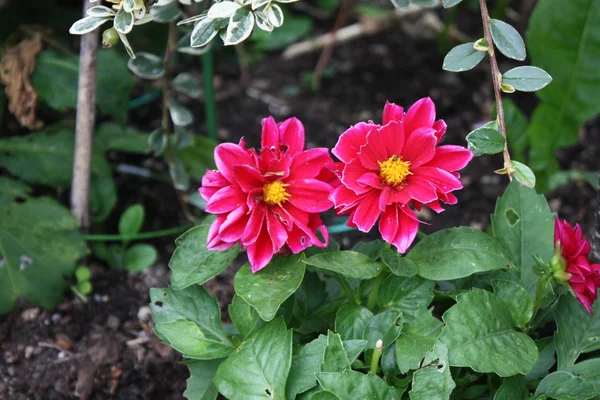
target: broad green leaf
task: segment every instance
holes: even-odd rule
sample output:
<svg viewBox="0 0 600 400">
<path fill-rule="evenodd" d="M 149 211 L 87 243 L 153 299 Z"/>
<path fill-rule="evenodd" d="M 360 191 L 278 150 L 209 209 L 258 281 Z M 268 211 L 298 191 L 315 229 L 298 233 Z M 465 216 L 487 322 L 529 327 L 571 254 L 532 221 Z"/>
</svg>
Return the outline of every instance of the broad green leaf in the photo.
<svg viewBox="0 0 600 400">
<path fill-rule="evenodd" d="M 524 186 L 516 182 L 511 182 L 502 197 L 498 199 L 494 213 L 491 217 L 492 226 L 495 239 L 506 248 L 513 264 L 520 268 L 521 283 L 529 292 L 531 296 L 535 296 L 535 287 L 539 277 L 533 272 L 532 267 L 535 263 L 532 257 L 534 253 L 541 257 L 544 261 L 549 262 L 553 252 L 554 215 L 550 210 L 546 200 L 543 195 L 538 195 L 535 190 Z"/>
<path fill-rule="evenodd" d="M 144 219 L 145 212 L 144 207 L 140 204 L 134 204 L 126 209 L 121 216 L 119 222 L 119 233 L 122 235 L 133 235 L 137 234 L 140 230 L 142 226 Z"/>
<path fill-rule="evenodd" d="M 375 240 L 368 242 L 360 242 L 355 245 L 352 249 L 352 251 L 360 253 L 375 260 L 379 257 L 381 251 L 384 247 L 385 243 L 380 240 Z"/>
<path fill-rule="evenodd" d="M 537 91 L 545 87 L 552 81 L 552 77 L 545 71 L 539 68 L 531 66 L 520 66 L 507 71 L 502 77 L 502 83 L 510 85 L 518 91 L 529 92 Z"/>
<path fill-rule="evenodd" d="M 16 198 L 24 199 L 28 199 L 31 192 L 32 191 L 30 187 L 20 181 L 14 180 L 6 177 L 0 176 L 0 186 L 2 189 L 0 192 L 0 203 L 8 203 L 12 202 Z"/>
<path fill-rule="evenodd" d="M 528 144 L 527 130 L 528 122 L 525 116 L 512 100 L 506 98 L 502 100 L 507 137 L 507 141 L 510 149 L 511 158 L 522 162 L 525 158 L 524 153 L 527 148 Z"/>
<path fill-rule="evenodd" d="M 263 320 L 269 321 L 275 317 L 277 311 L 283 302 L 297 290 L 301 283 L 305 273 L 304 254 L 290 255 L 283 257 L 274 257 L 267 267 L 255 273 L 252 273 L 248 264 L 244 265 L 236 274 L 234 280 L 234 285 L 237 296 L 238 295 L 257 310 Z"/>
<path fill-rule="evenodd" d="M 189 73 L 183 72 L 178 75 L 173 79 L 172 84 L 173 88 L 178 91 L 185 94 L 190 97 L 196 99 L 200 99 L 202 95 L 202 90 L 197 79 L 193 75 Z"/>
<path fill-rule="evenodd" d="M 168 105 L 170 114 L 172 120 L 174 125 L 179 126 L 186 126 L 192 123 L 194 119 L 192 112 L 188 108 L 184 106 L 180 103 L 173 99 L 169 99 Z"/>
<path fill-rule="evenodd" d="M 175 240 L 177 246 L 169 262 L 169 266 L 172 271 L 172 287 L 177 290 L 182 289 L 194 284 L 202 284 L 216 276 L 232 263 L 239 253 L 239 249 L 236 245 L 225 251 L 213 251 L 207 250 L 206 245 L 208 233 L 210 226 L 207 222 L 202 225 L 192 228 Z"/>
<path fill-rule="evenodd" d="M 160 23 L 169 23 L 178 19 L 181 15 L 181 9 L 176 1 L 172 1 L 163 5 L 153 5 L 149 10 L 150 15 L 153 17 L 153 21 Z"/>
<path fill-rule="evenodd" d="M 367 324 L 374 315 L 371 311 L 364 307 L 356 305 L 345 305 L 340 308 L 336 314 L 335 323 L 335 331 L 341 335 L 344 340 L 351 340 L 362 339 L 364 330 Z"/>
<path fill-rule="evenodd" d="M 387 247 L 381 248 L 380 254 L 383 264 L 387 266 L 393 274 L 403 277 L 409 277 L 413 276 L 417 274 L 417 267 L 413 262 L 396 251 Z"/>
<path fill-rule="evenodd" d="M 251 334 L 238 348 L 236 352 L 231 355 L 220 365 L 216 375 L 214 381 L 220 393 L 230 400 L 276 399 L 281 400 L 285 399 L 285 389 L 292 358 L 292 331 L 287 329 L 282 319 L 275 319 Z"/>
<path fill-rule="evenodd" d="M 99 5 L 100 6 L 96 6 L 92 7 L 86 11 L 86 15 L 93 17 L 111 17 L 115 15 L 116 13 L 115 11 L 108 7 Z"/>
<path fill-rule="evenodd" d="M 433 289 L 435 282 L 423 279 L 419 277 L 399 277 L 395 275 L 391 275 L 380 285 L 377 301 L 380 308 L 391 308 L 403 312 L 404 322 L 409 323 L 426 310 L 433 297 Z"/>
<path fill-rule="evenodd" d="M 153 54 L 145 52 L 139 52 L 135 59 L 130 59 L 127 64 L 129 70 L 139 77 L 143 79 L 155 80 L 161 78 L 164 74 L 163 60 L 159 57 Z"/>
<path fill-rule="evenodd" d="M 505 250 L 492 238 L 479 230 L 467 227 L 460 227 L 442 230 L 428 236 L 422 240 L 408 253 L 407 257 L 417 265 L 419 276 L 431 280 L 451 280 L 469 276 L 475 273 L 507 268 L 510 262 Z"/>
<path fill-rule="evenodd" d="M 214 149 L 218 143 L 211 139 L 197 135 L 194 135 L 192 145 L 186 147 L 182 149 L 177 150 L 177 154 L 183 163 L 188 174 L 196 179 L 201 180 L 207 169 L 214 169 L 215 167 L 213 153 L 214 155 Z"/>
<path fill-rule="evenodd" d="M 174 290 L 170 288 L 154 288 L 150 290 L 151 307 L 155 324 L 155 331 L 161 339 L 180 351 L 184 352 L 184 356 L 191 358 L 203 359 L 222 358 L 236 349 L 223 331 L 220 309 L 215 298 L 209 294 L 202 286 L 192 286 L 181 290 Z"/>
<path fill-rule="evenodd" d="M 449 8 L 454 6 L 462 2 L 462 0 L 442 0 L 442 4 L 444 8 Z"/>
<path fill-rule="evenodd" d="M 459 45 L 450 50 L 444 59 L 442 68 L 447 71 L 456 72 L 461 72 L 470 70 L 479 64 L 485 56 L 486 52 L 479 51 L 474 48 L 474 42 L 471 42 Z"/>
<path fill-rule="evenodd" d="M 337 310 L 336 308 L 329 313 L 318 313 L 321 308 L 329 304 L 328 294 L 326 290 L 326 283 L 319 278 L 318 274 L 307 271 L 300 287 L 295 294 L 294 315 L 301 325 L 295 328 L 299 333 L 309 333 L 322 331 L 325 327 L 330 326 L 331 314 Z"/>
<path fill-rule="evenodd" d="M 310 398 L 310 400 L 339 400 L 339 397 L 338 397 L 334 394 L 332 392 L 321 390 L 321 391 L 314 393 Z"/>
<path fill-rule="evenodd" d="M 533 299 L 525 288 L 517 283 L 507 280 L 493 280 L 492 283 L 495 294 L 500 297 L 508 309 L 513 318 L 516 327 L 524 328 L 531 319 L 533 315 Z"/>
<path fill-rule="evenodd" d="M 595 387 L 584 379 L 569 372 L 565 371 L 556 371 L 545 377 L 539 384 L 533 397 L 535 400 L 539 396 L 544 395 L 550 398 L 558 400 L 584 400 L 592 398 L 596 395 L 596 391 Z"/>
<path fill-rule="evenodd" d="M 240 43 L 247 39 L 252 32 L 255 22 L 254 14 L 246 8 L 243 7 L 238 9 L 231 15 L 224 40 L 224 45 L 235 45 Z"/>
<path fill-rule="evenodd" d="M 324 350 L 323 361 L 320 371 L 323 372 L 341 372 L 347 369 L 352 369 L 342 342 L 341 336 L 330 331 L 328 331 L 327 338 L 327 345 Z"/>
<path fill-rule="evenodd" d="M 241 7 L 241 5 L 234 1 L 221 1 L 221 2 L 213 4 L 210 8 L 208 12 L 207 17 L 212 19 L 221 18 L 229 18 L 235 11 Z"/>
<path fill-rule="evenodd" d="M 335 252 L 317 254 L 305 260 L 305 264 L 328 271 L 338 273 L 347 277 L 361 279 L 369 279 L 378 275 L 382 270 L 382 265 L 365 255 L 354 251 L 341 251 Z"/>
<path fill-rule="evenodd" d="M 132 245 L 125 253 L 125 269 L 130 272 L 140 272 L 147 268 L 152 267 L 158 258 L 158 254 L 156 248 L 151 245 L 143 243 Z"/>
<path fill-rule="evenodd" d="M 554 365 L 556 363 L 554 337 L 547 337 L 536 341 L 536 345 L 538 348 L 539 356 L 538 361 L 531 370 L 525 377 L 526 380 L 530 381 L 542 379 Z"/>
<path fill-rule="evenodd" d="M 276 3 L 271 3 L 266 10 L 267 20 L 273 27 L 277 28 L 282 26 L 284 21 L 284 15 L 282 10 Z"/>
<path fill-rule="evenodd" d="M 291 368 L 286 387 L 286 398 L 293 399 L 297 394 L 302 393 L 316 386 L 317 384 L 315 373 L 320 372 L 328 339 L 325 335 L 320 335 L 318 338 L 306 344 L 302 348 L 292 359 Z"/>
<path fill-rule="evenodd" d="M 254 308 L 247 303 L 238 295 L 234 295 L 232 302 L 228 307 L 230 318 L 238 331 L 243 338 L 247 336 L 256 328 L 261 326 L 260 322 L 262 321 L 259 315 Z"/>
<path fill-rule="evenodd" d="M 600 358 L 593 358 L 580 362 L 569 367 L 565 369 L 568 372 L 585 380 L 588 384 L 592 384 L 596 389 L 596 396 L 600 396 Z"/>
<path fill-rule="evenodd" d="M 94 146 L 96 149 L 111 150 L 139 154 L 146 154 L 148 147 L 148 143 L 149 135 L 130 126 L 123 126 L 113 123 L 104 123 L 97 128 L 94 137 Z"/>
<path fill-rule="evenodd" d="M 14 194 L 20 197 L 17 202 L 13 202 L 6 193 L 0 194 L 0 269 L 0 315 L 10 311 L 17 297 L 22 296 L 31 302 L 48 309 L 55 308 L 62 298 L 62 294 L 68 286 L 66 280 L 74 271 L 77 260 L 87 254 L 87 248 L 79 229 L 77 220 L 71 216 L 68 210 L 56 202 L 48 198 L 29 199 L 18 193 L 24 189 L 11 185 Z"/>
<path fill-rule="evenodd" d="M 474 290 L 457 296 L 457 304 L 444 313 L 443 319 L 447 326 L 442 330 L 440 341 L 448 347 L 450 365 L 469 367 L 478 372 L 489 373 L 493 372 L 503 377 L 526 373 L 530 371 L 537 361 L 538 357 L 537 347 L 531 338 L 525 334 L 511 329 L 514 325 L 512 317 L 500 298 L 491 292 L 479 289 Z"/>
<path fill-rule="evenodd" d="M 573 295 L 568 294 L 562 297 L 559 301 L 554 313 L 557 326 L 555 334 L 555 342 L 558 361 L 558 369 L 561 370 L 568 368 L 576 362 L 580 354 L 589 352 L 600 349 L 600 302 L 595 302 L 592 308 L 595 316 L 590 316 Z"/>
<path fill-rule="evenodd" d="M 213 378 L 222 360 L 220 359 L 216 359 L 212 360 L 196 360 L 185 362 L 190 371 L 190 377 L 187 381 L 187 387 L 183 395 L 189 400 L 215 400 L 219 392 L 213 382 Z"/>
<path fill-rule="evenodd" d="M 451 376 L 448 358 L 448 350 L 442 343 L 437 343 L 431 351 L 427 353 L 424 362 L 427 366 L 416 371 L 413 376 L 412 383 L 412 388 L 409 394 L 411 400 L 444 400 L 449 399 L 452 392 L 456 386 Z"/>
<path fill-rule="evenodd" d="M 526 56 L 526 50 L 524 41 L 516 29 L 509 24 L 500 20 L 494 19 L 490 19 L 490 29 L 494 43 L 501 53 L 510 58 L 521 61 L 525 60 Z"/>
<path fill-rule="evenodd" d="M 480 156 L 484 154 L 494 154 L 502 152 L 506 141 L 504 137 L 496 129 L 484 128 L 478 128 L 469 133 L 466 138 L 468 143 L 468 148 L 472 151 L 474 156 Z"/>
<path fill-rule="evenodd" d="M 96 16 L 88 16 L 79 20 L 74 23 L 69 30 L 69 33 L 75 35 L 82 35 L 91 32 L 100 26 L 107 22 L 112 18 L 104 16 L 100 17 Z"/>
<path fill-rule="evenodd" d="M 503 378 L 501 385 L 494 395 L 494 400 L 529 400 L 530 393 L 525 384 L 525 381 L 522 375 L 518 375 L 510 377 Z"/>
<path fill-rule="evenodd" d="M 367 346 L 367 341 L 363 340 L 344 340 L 343 343 L 348 359 L 352 365 L 353 361 L 354 362 Z"/>
<path fill-rule="evenodd" d="M 128 12 L 122 7 L 115 16 L 114 21 L 114 28 L 120 33 L 125 35 L 131 32 L 134 25 L 134 17 L 132 12 Z"/>
<path fill-rule="evenodd" d="M 206 46 L 217 34 L 219 30 L 221 23 L 221 19 L 216 19 L 204 18 L 195 26 L 191 34 L 190 41 L 190 47 L 199 47 Z"/>
<path fill-rule="evenodd" d="M 390 309 L 375 315 L 368 321 L 364 329 L 363 340 L 367 340 L 367 349 L 374 349 L 378 340 L 383 340 L 383 349 L 384 349 L 391 345 L 399 336 L 403 325 L 402 313 L 396 309 Z M 327 372 L 337 372 L 335 371 L 324 371 Z"/>
<path fill-rule="evenodd" d="M 432 350 L 441 333 L 443 323 L 436 318 L 432 316 L 431 309 L 418 316 L 414 321 L 404 326 L 401 334 L 396 341 L 396 358 L 400 372 L 404 374 L 411 370 L 418 369 L 427 352 Z"/>
<path fill-rule="evenodd" d="M 338 373 L 322 372 L 316 374 L 318 381 L 325 390 L 331 392 L 341 399 L 358 399 L 381 400 L 400 400 L 401 394 L 396 388 L 390 386 L 378 376 L 373 374 L 366 375 L 352 370 L 346 370 Z"/>
</svg>

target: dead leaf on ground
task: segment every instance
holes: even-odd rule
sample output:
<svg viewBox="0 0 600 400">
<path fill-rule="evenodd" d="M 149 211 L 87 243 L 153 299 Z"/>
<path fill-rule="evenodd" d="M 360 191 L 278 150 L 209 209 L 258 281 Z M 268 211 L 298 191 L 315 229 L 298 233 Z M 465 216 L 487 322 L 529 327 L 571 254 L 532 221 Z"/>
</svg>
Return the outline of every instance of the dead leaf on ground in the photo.
<svg viewBox="0 0 600 400">
<path fill-rule="evenodd" d="M 43 124 L 41 121 L 36 120 L 36 108 L 38 96 L 31 84 L 30 77 L 35 68 L 36 56 L 42 49 L 42 40 L 39 35 L 35 35 L 30 38 L 23 40 L 16 45 L 5 49 L 0 65 L 0 79 L 5 86 L 6 95 L 9 101 L 9 110 L 17 119 L 21 125 L 33 130 L 41 128 Z"/>
</svg>

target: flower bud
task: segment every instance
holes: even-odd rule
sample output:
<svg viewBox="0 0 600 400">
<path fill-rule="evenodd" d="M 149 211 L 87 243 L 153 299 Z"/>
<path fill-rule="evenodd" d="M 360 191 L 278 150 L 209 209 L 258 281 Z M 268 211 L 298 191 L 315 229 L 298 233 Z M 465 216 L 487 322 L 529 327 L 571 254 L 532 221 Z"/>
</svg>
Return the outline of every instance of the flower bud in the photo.
<svg viewBox="0 0 600 400">
<path fill-rule="evenodd" d="M 118 32 L 113 28 L 109 28 L 104 31 L 102 37 L 102 45 L 104 49 L 109 48 L 118 43 L 120 39 L 119 36 Z"/>
<path fill-rule="evenodd" d="M 555 247 L 554 254 L 550 262 L 550 267 L 552 271 L 554 278 L 560 283 L 565 283 L 571 278 L 571 274 L 566 272 L 566 263 L 562 256 L 562 253 L 560 241 L 557 241 Z"/>
</svg>

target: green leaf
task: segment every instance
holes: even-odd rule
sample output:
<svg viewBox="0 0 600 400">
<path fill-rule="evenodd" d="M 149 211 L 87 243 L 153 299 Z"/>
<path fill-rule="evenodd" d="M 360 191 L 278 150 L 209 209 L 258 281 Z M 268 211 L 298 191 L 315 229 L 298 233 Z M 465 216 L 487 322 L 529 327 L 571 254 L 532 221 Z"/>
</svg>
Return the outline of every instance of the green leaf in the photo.
<svg viewBox="0 0 600 400">
<path fill-rule="evenodd" d="M 183 353 L 187 358 L 206 359 L 221 358 L 234 351 L 234 346 L 227 337 L 222 326 L 220 309 L 215 298 L 209 294 L 202 286 L 192 286 L 181 290 L 174 290 L 170 288 L 156 288 L 150 289 L 151 306 L 155 324 L 155 331 L 161 339 Z"/>
<path fill-rule="evenodd" d="M 529 292 L 531 296 L 535 296 L 535 286 L 539 278 L 533 271 L 534 260 L 531 255 L 535 253 L 548 263 L 553 253 L 554 214 L 550 210 L 547 202 L 543 195 L 538 195 L 535 190 L 524 186 L 516 182 L 510 182 L 503 196 L 498 199 L 494 213 L 491 217 L 492 226 L 495 239 L 507 249 L 511 261 L 520 269 L 521 283 Z"/>
<path fill-rule="evenodd" d="M 185 363 L 188 367 L 190 371 L 190 377 L 187 381 L 187 388 L 183 395 L 189 400 L 215 400 L 219 392 L 213 382 L 213 378 L 222 360 L 220 359 L 216 359 L 214 360 L 199 360 L 189 361 Z"/>
<path fill-rule="evenodd" d="M 132 12 L 127 12 L 124 7 L 119 10 L 115 16 L 113 23 L 114 28 L 118 31 L 117 32 L 125 35 L 131 32 L 134 25 L 134 17 Z"/>
<path fill-rule="evenodd" d="M 213 153 L 217 143 L 210 139 L 198 135 L 194 135 L 192 145 L 178 150 L 177 154 L 184 165 L 187 172 L 190 176 L 200 180 L 206 172 L 207 169 L 214 169 L 215 167 Z"/>
<path fill-rule="evenodd" d="M 557 326 L 557 330 L 555 334 L 555 340 L 558 362 L 558 369 L 563 370 L 573 365 L 577 360 L 580 354 L 589 352 L 600 349 L 600 302 L 595 302 L 592 308 L 594 316 L 590 316 L 573 295 L 566 295 L 560 299 L 554 313 Z"/>
<path fill-rule="evenodd" d="M 325 350 L 328 340 L 326 336 L 320 335 L 318 338 L 306 344 L 292 359 L 291 368 L 286 387 L 286 398 L 293 399 L 297 394 L 302 393 L 316 386 L 317 384 L 315 373 L 320 372 L 323 361 Z"/>
<path fill-rule="evenodd" d="M 260 322 L 262 321 L 259 315 L 254 308 L 244 301 L 237 293 L 233 298 L 231 303 L 228 307 L 230 317 L 237 330 L 243 338 L 249 335 L 256 328 L 261 326 Z"/>
<path fill-rule="evenodd" d="M 477 372 L 489 373 L 493 372 L 503 377 L 526 373 L 530 371 L 537 361 L 538 357 L 537 347 L 531 338 L 525 334 L 511 329 L 514 325 L 512 317 L 500 298 L 491 292 L 479 289 L 474 290 L 457 296 L 457 304 L 444 313 L 443 318 L 446 325 L 441 334 L 440 341 L 448 347 L 450 365 L 470 367 Z"/>
<path fill-rule="evenodd" d="M 299 333 L 308 333 L 321 331 L 326 327 L 330 325 L 330 314 L 323 315 L 319 313 L 319 309 L 327 305 L 328 301 L 328 294 L 326 290 L 326 283 L 319 278 L 318 274 L 307 271 L 300 287 L 296 292 L 295 299 L 294 315 L 299 321 L 301 325 L 295 328 Z M 318 316 L 312 315 L 318 312 Z M 330 311 L 333 312 L 338 309 Z"/>
<path fill-rule="evenodd" d="M 77 220 L 71 216 L 68 210 L 56 202 L 48 198 L 40 198 L 36 199 L 22 198 L 17 202 L 13 202 L 3 193 L 0 205 L 0 315 L 10 311 L 17 297 L 23 296 L 31 302 L 48 309 L 55 308 L 62 298 L 63 291 L 67 288 L 66 278 L 73 274 L 77 260 L 87 254 L 87 248 L 79 229 Z M 24 189 L 11 185 L 15 194 Z M 6 187 L 2 186 L 2 192 Z"/>
<path fill-rule="evenodd" d="M 409 277 L 413 276 L 417 274 L 417 267 L 415 263 L 405 257 L 401 254 L 394 250 L 388 247 L 381 248 L 380 254 L 382 261 L 390 270 L 394 274 L 398 276 L 405 277 Z"/>
<path fill-rule="evenodd" d="M 384 243 L 380 240 L 374 240 L 369 242 L 360 242 L 355 245 L 352 249 L 352 251 L 360 253 L 366 256 L 375 260 L 379 257 L 380 251 L 384 247 Z"/>
<path fill-rule="evenodd" d="M 344 340 L 349 340 L 362 339 L 364 330 L 367 324 L 373 316 L 372 312 L 366 308 L 361 306 L 348 304 L 340 308 L 336 314 L 335 323 L 335 331 L 341 335 Z"/>
<path fill-rule="evenodd" d="M 372 317 L 365 326 L 363 336 L 363 340 L 367 340 L 367 349 L 374 349 L 378 340 L 383 340 L 383 349 L 389 347 L 399 336 L 403 326 L 402 313 L 396 309 L 391 309 L 380 313 Z M 335 371 L 324 371 L 327 372 L 337 372 Z"/>
<path fill-rule="evenodd" d="M 502 83 L 505 84 L 511 85 L 514 89 L 525 92 L 532 92 L 537 91 L 545 87 L 552 81 L 552 77 L 545 71 L 539 68 L 531 66 L 520 66 L 507 71 L 502 77 Z"/>
<path fill-rule="evenodd" d="M 596 395 L 596 390 L 594 386 L 586 381 L 582 378 L 566 371 L 556 371 L 545 377 L 540 383 L 533 397 L 535 400 L 539 396 L 544 395 L 550 398 L 558 400 L 584 400 L 592 398 Z"/>
<path fill-rule="evenodd" d="M 249 37 L 254 27 L 255 21 L 254 14 L 245 7 L 239 8 L 231 15 L 224 40 L 224 45 L 235 45 L 241 43 Z"/>
<path fill-rule="evenodd" d="M 274 318 L 281 304 L 297 290 L 301 283 L 305 272 L 304 256 L 302 253 L 297 255 L 290 255 L 283 257 L 274 257 L 268 266 L 264 269 L 255 273 L 252 273 L 248 264 L 244 265 L 236 274 L 234 280 L 234 285 L 237 296 L 238 295 L 257 310 L 263 320 L 268 321 Z"/>
<path fill-rule="evenodd" d="M 94 145 L 96 149 L 113 150 L 130 153 L 143 154 L 147 154 L 149 135 L 130 126 L 123 126 L 113 123 L 102 123 L 96 130 L 94 137 Z"/>
<path fill-rule="evenodd" d="M 342 372 L 321 372 L 316 374 L 318 381 L 325 390 L 331 392 L 341 399 L 358 399 L 381 400 L 400 400 L 401 394 L 396 388 L 390 386 L 384 381 L 376 375 L 372 374 L 367 375 L 351 370 L 346 370 Z"/>
<path fill-rule="evenodd" d="M 169 266 L 172 271 L 172 287 L 177 290 L 183 289 L 194 284 L 202 284 L 216 276 L 232 263 L 239 253 L 239 249 L 236 245 L 225 251 L 213 251 L 207 250 L 206 245 L 208 233 L 210 226 L 207 222 L 202 225 L 192 228 L 175 240 L 177 246 L 169 262 Z"/>
<path fill-rule="evenodd" d="M 596 389 L 596 396 L 600 396 L 600 358 L 592 358 L 573 365 L 567 368 L 566 367 L 566 371 L 585 380 L 588 384 L 592 384 Z"/>
<path fill-rule="evenodd" d="M 190 97 L 196 99 L 200 99 L 202 96 L 202 90 L 199 84 L 197 79 L 193 75 L 189 73 L 184 72 L 179 74 L 173 79 L 172 84 L 173 88 L 178 91 L 185 94 Z"/>
<path fill-rule="evenodd" d="M 507 139 L 512 159 L 519 161 L 524 161 L 524 153 L 527 148 L 528 144 L 527 130 L 528 122 L 525 116 L 512 100 L 506 98 L 502 101 L 504 112 L 504 116 L 506 127 Z"/>
<path fill-rule="evenodd" d="M 214 380 L 219 392 L 231 400 L 268 399 L 285 399 L 285 387 L 292 360 L 292 331 L 287 329 L 282 319 L 275 319 L 251 334 L 239 347 L 236 352 L 231 355 L 220 365 Z"/>
<path fill-rule="evenodd" d="M 529 373 L 524 377 L 529 381 L 538 380 L 547 375 L 549 370 L 556 364 L 554 337 L 548 337 L 536 341 L 536 345 L 538 348 L 539 356 L 538 361 Z"/>
<path fill-rule="evenodd" d="M 135 244 L 126 251 L 125 256 L 125 269 L 130 272 L 140 272 L 154 265 L 158 257 L 157 249 L 153 246 L 148 244 Z"/>
<path fill-rule="evenodd" d="M 474 130 L 467 135 L 468 148 L 472 151 L 474 156 L 480 156 L 484 154 L 496 154 L 503 151 L 505 143 L 505 138 L 496 129 L 484 128 L 479 128 Z"/>
<path fill-rule="evenodd" d="M 521 61 L 525 60 L 526 56 L 526 51 L 525 44 L 522 38 L 515 28 L 508 24 L 500 20 L 494 19 L 490 19 L 490 29 L 494 43 L 501 53 L 510 58 Z"/>
<path fill-rule="evenodd" d="M 141 79 L 155 80 L 161 78 L 164 74 L 163 60 L 159 57 L 153 54 L 144 52 L 139 52 L 135 59 L 130 59 L 127 64 L 128 69 Z"/>
<path fill-rule="evenodd" d="M 461 278 L 480 272 L 506 268 L 510 262 L 505 251 L 495 240 L 479 230 L 467 227 L 460 227 L 442 230 L 428 236 L 422 240 L 408 253 L 407 257 L 417 265 L 419 276 L 431 280 L 449 280 Z"/>
<path fill-rule="evenodd" d="M 442 343 L 437 343 L 432 351 L 428 352 L 424 362 L 427 366 L 416 371 L 413 376 L 412 384 L 412 388 L 409 394 L 411 400 L 444 400 L 449 399 L 452 392 L 456 386 L 451 375 L 448 360 L 448 349 Z"/>
<path fill-rule="evenodd" d="M 219 31 L 219 28 L 221 24 L 222 19 L 216 19 L 204 18 L 195 26 L 191 34 L 190 41 L 191 47 L 200 47 L 205 46 L 216 36 Z"/>
<path fill-rule="evenodd" d="M 427 352 L 432 350 L 441 333 L 443 323 L 436 318 L 432 316 L 431 309 L 418 316 L 414 321 L 408 324 L 404 325 L 402 333 L 396 342 L 396 358 L 400 372 L 404 374 L 411 370 L 418 369 Z"/>
<path fill-rule="evenodd" d="M 494 400 L 529 400 L 529 391 L 525 385 L 525 381 L 522 375 L 517 375 L 512 377 L 504 378 L 500 387 L 494 396 Z"/>
<path fill-rule="evenodd" d="M 162 5 L 154 5 L 149 9 L 149 13 L 153 16 L 153 21 L 159 23 L 168 23 L 177 20 L 181 15 L 181 10 L 177 2 L 172 2 Z"/>
<path fill-rule="evenodd" d="M 145 212 L 143 206 L 140 204 L 134 204 L 126 209 L 121 216 L 119 222 L 119 233 L 122 235 L 133 235 L 137 234 L 140 230 L 142 226 L 144 219 Z"/>
<path fill-rule="evenodd" d="M 381 285 L 379 289 L 377 301 L 380 308 L 392 308 L 403 313 L 404 320 L 407 324 L 413 321 L 426 310 L 433 297 L 433 289 L 435 282 L 423 279 L 419 277 L 399 277 L 391 274 Z"/>
<path fill-rule="evenodd" d="M 284 15 L 282 9 L 278 5 L 274 3 L 270 3 L 270 5 L 265 9 L 268 21 L 273 27 L 277 28 L 282 26 L 284 21 Z"/>
<path fill-rule="evenodd" d="M 322 372 L 341 372 L 347 369 L 352 369 L 342 342 L 341 336 L 330 331 L 328 331 L 327 340 L 327 346 L 325 347 L 321 369 Z"/>
<path fill-rule="evenodd" d="M 104 17 L 88 16 L 75 22 L 69 29 L 69 33 L 75 35 L 82 35 L 93 31 L 100 26 L 112 19 L 109 17 Z"/>
<path fill-rule="evenodd" d="M 339 398 L 331 392 L 322 390 L 313 394 L 310 398 L 310 400 L 339 400 Z"/>
<path fill-rule="evenodd" d="M 531 319 L 533 315 L 533 299 L 525 288 L 517 283 L 507 280 L 493 280 L 492 283 L 495 294 L 500 297 L 508 309 L 513 318 L 516 327 L 524 328 Z"/>
<path fill-rule="evenodd" d="M 304 261 L 308 265 L 328 271 L 338 273 L 347 277 L 361 279 L 369 279 L 379 275 L 382 269 L 382 265 L 369 257 L 354 251 L 341 251 L 336 252 L 316 254 Z"/>
<path fill-rule="evenodd" d="M 442 68 L 447 71 L 456 72 L 461 72 L 470 70 L 479 64 L 485 56 L 486 52 L 479 51 L 474 48 L 474 42 L 471 42 L 459 45 L 450 50 L 444 59 Z"/>
<path fill-rule="evenodd" d="M 28 199 L 31 192 L 31 188 L 27 185 L 19 181 L 11 179 L 6 177 L 0 176 L 0 186 L 2 189 L 0 192 L 0 203 L 8 203 L 12 201 L 17 198 L 24 199 Z"/>
<path fill-rule="evenodd" d="M 449 8 L 454 6 L 462 2 L 462 0 L 442 0 L 442 4 L 444 8 Z"/>
<path fill-rule="evenodd" d="M 170 115 L 174 125 L 179 126 L 186 126 L 192 123 L 194 119 L 192 112 L 186 107 L 182 105 L 182 104 L 171 98 L 168 103 Z"/>
<path fill-rule="evenodd" d="M 241 7 L 237 2 L 231 1 L 224 1 L 217 3 L 213 4 L 208 11 L 207 17 L 212 19 L 221 18 L 229 18 L 234 12 L 236 10 Z"/>
</svg>

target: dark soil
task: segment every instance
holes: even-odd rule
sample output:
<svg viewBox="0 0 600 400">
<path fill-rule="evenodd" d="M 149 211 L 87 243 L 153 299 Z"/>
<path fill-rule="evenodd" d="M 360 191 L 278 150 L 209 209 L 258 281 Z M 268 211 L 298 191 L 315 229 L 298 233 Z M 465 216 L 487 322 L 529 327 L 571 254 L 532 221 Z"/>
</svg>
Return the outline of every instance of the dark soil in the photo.
<svg viewBox="0 0 600 400">
<path fill-rule="evenodd" d="M 166 264 L 173 250 L 172 240 L 161 243 L 161 262 L 154 268 L 139 275 L 129 275 L 98 265 L 93 268 L 94 292 L 86 303 L 69 293 L 57 311 L 52 312 L 21 304 L 10 315 L 0 318 L 0 399 L 66 399 L 75 397 L 97 399 L 181 399 L 188 373 L 176 353 L 152 335 L 148 288 L 168 286 L 170 278 Z M 312 94 L 302 82 L 301 75 L 314 69 L 318 53 L 285 62 L 277 55 L 269 55 L 252 68 L 251 88 L 219 102 L 220 135 L 223 140 L 236 141 L 244 135 L 251 145 L 258 145 L 261 119 L 269 114 L 280 120 L 295 114 L 304 123 L 309 147 L 319 146 L 332 147 L 340 134 L 352 124 L 371 119 L 379 123 L 386 99 L 406 107 L 422 97 L 430 96 L 437 105 L 439 117 L 449 124 L 445 143 L 466 145 L 464 137 L 475 126 L 491 119 L 493 101 L 486 63 L 468 73 L 456 74 L 441 71 L 443 57 L 437 50 L 436 40 L 415 39 L 398 30 L 393 30 L 338 47 L 330 63 L 335 75 L 325 80 L 320 91 Z M 419 216 L 431 224 L 423 228 L 426 233 L 453 226 L 467 225 L 486 230 L 497 197 L 502 194 L 507 182 L 493 171 L 501 167 L 501 158 L 485 156 L 474 160 L 461 174 L 465 188 L 457 194 L 460 202 L 440 215 L 425 212 Z M 117 176 L 119 187 L 135 187 L 139 189 L 121 201 L 130 203 L 142 201 L 149 211 L 145 230 L 166 228 L 182 221 L 174 194 L 165 195 L 167 189 L 137 178 Z M 550 203 L 554 211 L 573 222 L 580 222 L 588 234 L 591 230 L 596 193 L 592 187 L 584 183 L 571 183 L 550 195 Z M 596 120 L 584 128 L 582 135 L 583 145 L 561 152 L 560 160 L 564 168 L 597 171 L 600 167 L 600 121 Z M 221 92 L 238 85 L 237 69 L 228 57 L 222 57 L 217 69 Z M 210 291 L 218 296 L 224 310 L 232 294 L 232 270 L 209 284 Z M 364 240 L 369 236 L 352 232 L 334 237 L 346 248 L 358 240 Z M 531 110 L 537 101 L 533 93 L 515 98 L 523 110 Z M 203 115 L 197 115 L 196 128 L 202 132 Z"/>
</svg>

